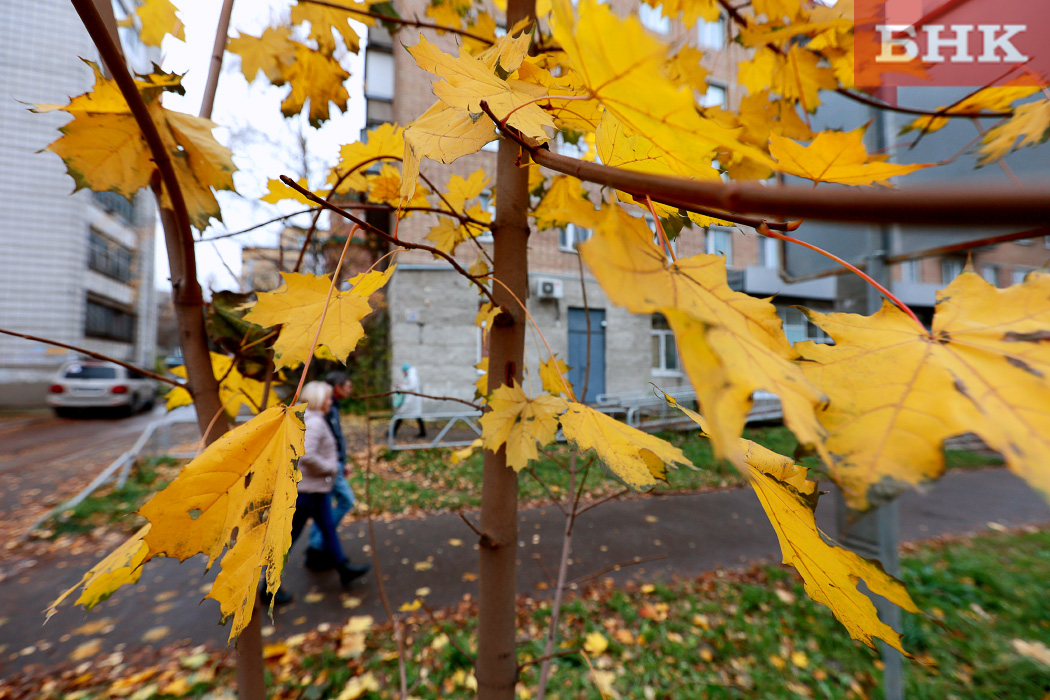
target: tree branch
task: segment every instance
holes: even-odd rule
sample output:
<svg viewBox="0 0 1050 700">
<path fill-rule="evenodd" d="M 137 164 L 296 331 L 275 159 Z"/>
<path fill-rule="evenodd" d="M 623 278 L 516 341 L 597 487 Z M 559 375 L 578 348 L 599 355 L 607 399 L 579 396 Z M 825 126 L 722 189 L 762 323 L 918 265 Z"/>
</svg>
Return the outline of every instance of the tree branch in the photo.
<svg viewBox="0 0 1050 700">
<path fill-rule="evenodd" d="M 361 396 L 350 396 L 346 398 L 357 400 L 361 400 L 382 398 L 390 396 L 394 394 L 408 394 L 430 399 L 436 400 L 458 402 L 480 411 L 484 408 L 483 407 L 467 400 L 446 396 L 435 396 L 412 391 L 396 390 L 386 392 Z"/>
<path fill-rule="evenodd" d="M 405 26 L 434 29 L 448 32 L 471 38 L 490 46 L 493 44 L 492 40 L 465 30 L 432 23 L 410 20 L 383 14 L 348 7 L 337 3 L 324 0 L 300 0 L 300 2 L 323 6 L 353 14 L 370 17 L 384 22 L 388 22 Z"/>
<path fill-rule="evenodd" d="M 417 249 L 426 251 L 445 260 L 459 273 L 475 285 L 489 300 L 495 306 L 499 306 L 489 289 L 479 282 L 479 278 L 471 274 L 466 270 L 450 255 L 431 246 L 403 241 L 390 235 L 312 193 L 299 185 L 287 176 L 282 175 L 280 179 L 287 185 L 313 201 L 319 204 L 324 208 L 334 212 L 360 226 L 399 246 L 409 249 Z"/>
<path fill-rule="evenodd" d="M 239 231 L 225 233 L 203 238 L 196 239 L 193 243 L 201 243 L 223 239 L 241 235 L 258 229 L 268 225 L 274 223 L 303 214 L 317 211 L 318 207 L 311 207 L 296 212 L 275 217 L 271 219 Z"/>
<path fill-rule="evenodd" d="M 75 351 L 88 356 L 115 364 L 178 388 L 188 389 L 187 385 L 174 379 L 157 374 L 103 354 L 94 352 L 80 347 L 31 335 L 16 332 L 0 328 L 0 333 L 11 336 Z"/>
<path fill-rule="evenodd" d="M 625 191 L 644 192 L 655 201 L 682 202 L 743 214 L 758 214 L 844 222 L 921 224 L 935 226 L 990 224 L 1046 225 L 1050 221 L 1050 187 L 1032 188 L 1020 191 L 1013 187 L 954 182 L 933 186 L 913 186 L 904 191 L 877 189 L 851 191 L 839 188 L 816 188 L 791 186 L 765 187 L 756 183 L 728 183 L 701 181 L 629 171 L 554 154 L 544 147 L 529 142 L 511 127 L 504 127 L 501 132 L 526 150 L 537 164 L 580 179 Z M 481 106 L 495 124 L 500 122 L 483 100 Z"/>
</svg>

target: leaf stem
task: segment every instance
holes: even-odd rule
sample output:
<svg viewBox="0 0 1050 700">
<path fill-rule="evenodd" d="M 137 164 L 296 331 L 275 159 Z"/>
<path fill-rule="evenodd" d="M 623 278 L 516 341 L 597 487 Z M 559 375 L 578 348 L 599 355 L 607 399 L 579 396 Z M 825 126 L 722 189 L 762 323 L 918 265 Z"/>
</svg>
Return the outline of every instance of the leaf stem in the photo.
<svg viewBox="0 0 1050 700">
<path fill-rule="evenodd" d="M 289 402 L 289 406 L 295 405 L 298 399 L 314 355 L 335 287 L 339 284 L 339 274 L 353 235 L 359 227 L 355 225 L 348 236 L 345 243 L 335 269 L 322 312 L 318 321 L 317 328 L 310 350 L 305 361 L 299 383 L 292 398 Z"/>
<path fill-rule="evenodd" d="M 863 279 L 875 288 L 903 312 L 913 319 L 923 332 L 927 332 L 927 330 L 912 309 L 908 306 L 885 287 L 859 268 L 839 257 L 819 247 L 799 239 L 772 231 L 765 227 L 759 227 L 758 232 L 765 236 L 797 244 L 822 255 L 838 263 Z"/>
<path fill-rule="evenodd" d="M 661 244 L 665 248 L 673 263 L 677 262 L 676 256 L 671 246 L 670 241 L 667 236 L 662 225 L 660 218 L 656 211 L 651 198 L 647 195 L 645 199 L 649 210 L 654 219 L 654 221 Z"/>
</svg>

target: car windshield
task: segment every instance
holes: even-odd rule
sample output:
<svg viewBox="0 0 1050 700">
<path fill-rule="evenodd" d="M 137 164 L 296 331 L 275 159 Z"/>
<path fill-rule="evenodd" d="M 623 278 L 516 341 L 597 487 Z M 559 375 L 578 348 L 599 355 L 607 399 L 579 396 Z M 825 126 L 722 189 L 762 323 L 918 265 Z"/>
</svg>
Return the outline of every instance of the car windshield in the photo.
<svg viewBox="0 0 1050 700">
<path fill-rule="evenodd" d="M 114 367 L 74 365 L 68 368 L 64 374 L 64 378 L 71 379 L 116 379 L 116 371 Z"/>
</svg>

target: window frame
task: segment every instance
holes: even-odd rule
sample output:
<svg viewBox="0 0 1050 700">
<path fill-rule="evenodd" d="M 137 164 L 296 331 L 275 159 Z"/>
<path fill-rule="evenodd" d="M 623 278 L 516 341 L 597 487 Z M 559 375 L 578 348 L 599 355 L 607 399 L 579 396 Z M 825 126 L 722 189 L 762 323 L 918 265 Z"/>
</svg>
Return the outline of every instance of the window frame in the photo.
<svg viewBox="0 0 1050 700">
<path fill-rule="evenodd" d="M 655 327 L 660 323 L 667 324 L 666 320 L 660 313 L 650 315 L 650 371 L 652 376 L 678 377 L 683 375 L 681 357 L 673 331 L 670 327 L 664 328 Z M 668 343 L 671 343 L 674 350 L 674 359 L 677 367 L 672 368 L 667 366 L 668 352 Z M 653 341 L 655 341 L 658 349 L 654 348 Z"/>
<path fill-rule="evenodd" d="M 713 245 L 716 234 L 719 236 L 725 236 L 728 246 L 724 254 L 725 262 L 727 268 L 732 267 L 733 259 L 733 230 L 729 228 L 717 226 L 712 226 L 707 229 L 705 237 L 705 252 L 710 255 L 715 255 L 720 254 L 717 246 Z"/>
<path fill-rule="evenodd" d="M 559 227 L 558 232 L 559 239 L 558 242 L 559 250 L 562 252 L 578 254 L 578 245 L 590 239 L 594 235 L 594 230 L 579 227 L 573 223 L 569 222 L 564 227 Z M 576 231 L 586 232 L 585 237 L 577 236 Z"/>
</svg>

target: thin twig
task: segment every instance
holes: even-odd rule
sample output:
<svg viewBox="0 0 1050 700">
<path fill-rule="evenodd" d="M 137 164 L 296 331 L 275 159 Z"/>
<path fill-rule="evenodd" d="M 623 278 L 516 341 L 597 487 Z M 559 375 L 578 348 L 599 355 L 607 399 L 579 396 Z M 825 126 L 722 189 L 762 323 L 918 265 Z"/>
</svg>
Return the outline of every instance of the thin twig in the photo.
<svg viewBox="0 0 1050 700">
<path fill-rule="evenodd" d="M 443 259 L 450 264 L 453 268 L 477 287 L 490 301 L 495 306 L 499 306 L 489 289 L 479 282 L 478 277 L 471 274 L 466 270 L 449 254 L 428 245 L 403 241 L 379 229 L 323 199 L 303 188 L 286 176 L 282 175 L 281 180 L 286 184 L 326 209 L 333 211 L 361 227 L 369 230 L 383 238 L 399 246 L 409 249 L 423 250 Z"/>
<path fill-rule="evenodd" d="M 425 29 L 434 29 L 451 33 L 470 38 L 490 46 L 494 44 L 492 40 L 483 36 L 461 29 L 438 24 L 406 19 L 364 10 L 348 7 L 344 5 L 324 0 L 299 0 L 302 2 L 330 8 L 361 16 L 367 16 L 385 22 Z"/>
<path fill-rule="evenodd" d="M 166 383 L 178 388 L 189 390 L 188 385 L 172 378 L 161 375 L 100 353 L 95 352 L 76 346 L 44 338 L 12 331 L 0 328 L 0 333 L 7 335 L 66 349 L 74 351 L 93 358 L 113 363 L 161 382 Z"/>
<path fill-rule="evenodd" d="M 580 480 L 580 483 L 575 496 L 572 511 L 574 520 L 580 515 L 579 504 L 585 489 L 586 482 L 590 472 L 591 466 L 594 464 L 596 456 L 591 454 L 584 467 L 583 475 Z"/>
<path fill-rule="evenodd" d="M 668 554 L 660 554 L 647 557 L 638 558 L 638 556 L 632 560 L 619 563 L 608 566 L 598 571 L 570 582 L 569 585 L 571 587 L 595 578 L 609 572 L 632 566 L 668 558 Z"/>
<path fill-rule="evenodd" d="M 580 516 L 592 509 L 601 505 L 607 502 L 618 498 L 629 493 L 629 489 L 622 489 L 622 490 L 609 495 L 595 502 L 588 505 L 581 509 L 576 513 L 576 517 Z"/>
<path fill-rule="evenodd" d="M 494 548 L 500 545 L 499 541 L 484 533 L 477 528 L 462 512 L 458 512 L 457 514 L 463 521 L 478 537 L 480 543 L 484 546 Z"/>
<path fill-rule="evenodd" d="M 547 569 L 542 560 L 542 556 L 539 552 L 533 553 L 533 558 L 546 577 L 550 586 L 557 586 L 557 583 L 555 579 Z"/>
<path fill-rule="evenodd" d="M 196 239 L 195 243 L 209 242 L 242 235 L 274 223 L 290 218 L 315 211 L 319 208 L 311 207 L 296 212 L 275 217 L 271 219 L 239 231 L 229 232 L 212 236 Z"/>
<path fill-rule="evenodd" d="M 435 400 L 457 402 L 469 406 L 479 411 L 483 410 L 482 406 L 471 401 L 448 396 L 438 396 L 430 395 L 418 392 L 401 390 L 393 390 L 391 391 L 363 396 L 352 396 L 347 397 L 354 400 L 375 399 L 388 397 L 394 394 L 408 394 Z"/>
<path fill-rule="evenodd" d="M 561 503 L 559 498 L 555 496 L 548 486 L 535 472 L 535 468 L 530 468 L 527 473 L 531 475 L 540 485 L 554 504 L 558 507 L 567 518 L 569 514 L 568 512 Z"/>
<path fill-rule="evenodd" d="M 580 647 L 568 649 L 521 662 L 518 667 L 520 671 L 528 667 L 528 666 L 559 658 L 576 654 L 580 652 Z M 539 700 L 541 696 L 537 694 L 537 700 Z"/>
</svg>

